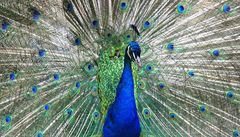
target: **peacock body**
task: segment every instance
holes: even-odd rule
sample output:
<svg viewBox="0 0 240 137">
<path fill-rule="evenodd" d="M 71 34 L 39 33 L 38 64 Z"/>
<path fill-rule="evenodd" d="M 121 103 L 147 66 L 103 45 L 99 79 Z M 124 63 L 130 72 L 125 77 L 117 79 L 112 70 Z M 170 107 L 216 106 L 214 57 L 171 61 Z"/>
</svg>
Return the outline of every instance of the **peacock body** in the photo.
<svg viewBox="0 0 240 137">
<path fill-rule="evenodd" d="M 31 136 L 42 137 L 54 136 L 69 137 L 134 136 L 151 137 L 238 137 L 240 128 L 240 26 L 240 4 L 238 0 L 213 0 L 209 1 L 179 0 L 0 0 L 0 126 L 0 137 L 27 137 Z M 130 66 L 125 64 L 126 50 L 132 41 L 136 41 L 141 48 L 142 67 L 140 69 L 134 62 Z M 127 67 L 132 73 L 123 78 Z M 115 123 L 110 126 L 111 132 L 108 131 L 108 125 L 111 121 Z M 133 115 L 133 120 L 129 119 L 128 115 L 131 111 Z M 126 103 L 126 97 L 131 98 L 131 102 Z M 130 126 L 126 123 L 131 121 L 135 123 Z M 123 79 L 127 84 L 121 86 Z"/>
<path fill-rule="evenodd" d="M 121 78 L 116 90 L 116 96 L 114 101 L 109 108 L 105 122 L 103 130 L 103 136 L 108 137 L 123 137 L 121 136 L 130 137 L 139 137 L 141 132 L 138 114 L 137 115 L 137 110 L 135 101 L 134 92 L 134 83 L 131 63 L 133 59 L 139 65 L 141 65 L 140 59 L 140 55 L 141 51 L 139 44 L 137 42 L 131 41 L 125 51 L 124 62 L 124 66 Z"/>
</svg>

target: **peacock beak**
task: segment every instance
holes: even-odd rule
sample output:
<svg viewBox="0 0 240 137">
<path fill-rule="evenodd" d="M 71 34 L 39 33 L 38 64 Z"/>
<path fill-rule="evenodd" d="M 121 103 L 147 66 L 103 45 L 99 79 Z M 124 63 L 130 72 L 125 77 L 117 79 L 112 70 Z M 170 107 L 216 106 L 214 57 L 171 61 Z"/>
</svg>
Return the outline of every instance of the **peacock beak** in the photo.
<svg viewBox="0 0 240 137">
<path fill-rule="evenodd" d="M 139 69 L 142 67 L 141 60 L 139 56 L 138 55 L 135 61 L 138 66 L 138 70 Z"/>
<path fill-rule="evenodd" d="M 136 56 L 134 52 L 132 54 L 135 62 L 138 66 L 138 69 L 139 71 L 142 65 L 141 64 L 141 60 L 139 56 L 137 54 Z M 130 53 L 129 55 L 129 51 L 128 54 L 130 57 L 131 59 Z"/>
</svg>

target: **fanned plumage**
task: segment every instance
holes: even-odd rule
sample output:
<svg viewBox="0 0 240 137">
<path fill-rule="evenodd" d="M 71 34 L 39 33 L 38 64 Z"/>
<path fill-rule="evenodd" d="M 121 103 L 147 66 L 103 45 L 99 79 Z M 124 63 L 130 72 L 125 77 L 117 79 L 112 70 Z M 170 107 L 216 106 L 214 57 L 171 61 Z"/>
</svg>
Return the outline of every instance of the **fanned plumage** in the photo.
<svg viewBox="0 0 240 137">
<path fill-rule="evenodd" d="M 0 136 L 10 137 L 41 136 L 67 137 L 74 136 L 89 137 L 93 136 L 98 137 L 103 136 L 103 127 L 109 106 L 113 103 L 116 95 L 116 89 L 120 79 L 123 67 L 125 49 L 131 41 L 136 40 L 141 47 L 142 68 L 138 70 L 136 65 L 132 65 L 134 84 L 134 95 L 141 128 L 141 136 L 172 137 L 184 136 L 205 137 L 239 137 L 240 123 L 240 26 L 240 4 L 238 0 L 198 0 L 89 0 L 0 0 L 0 7 Z"/>
</svg>

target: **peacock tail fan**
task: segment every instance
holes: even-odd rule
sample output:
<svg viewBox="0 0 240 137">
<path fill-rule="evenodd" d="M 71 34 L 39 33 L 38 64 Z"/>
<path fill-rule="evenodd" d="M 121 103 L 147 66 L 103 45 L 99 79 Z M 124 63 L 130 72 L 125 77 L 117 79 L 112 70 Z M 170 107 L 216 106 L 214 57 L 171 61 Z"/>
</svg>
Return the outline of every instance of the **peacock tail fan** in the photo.
<svg viewBox="0 0 240 137">
<path fill-rule="evenodd" d="M 136 65 L 132 63 L 134 82 L 134 94 L 141 126 L 141 137 L 184 137 L 188 136 L 199 137 L 238 137 L 240 128 L 240 81 L 239 77 L 240 55 L 240 39 L 239 35 L 240 29 L 240 4 L 238 0 L 198 0 L 68 0 L 0 0 L 0 136 L 7 137 L 27 137 L 31 136 L 42 137 L 52 136 L 57 137 L 101 137 L 104 122 L 108 108 L 114 100 L 118 83 L 122 72 L 125 49 L 131 41 L 137 41 L 141 48 L 142 67 L 138 69 Z"/>
</svg>

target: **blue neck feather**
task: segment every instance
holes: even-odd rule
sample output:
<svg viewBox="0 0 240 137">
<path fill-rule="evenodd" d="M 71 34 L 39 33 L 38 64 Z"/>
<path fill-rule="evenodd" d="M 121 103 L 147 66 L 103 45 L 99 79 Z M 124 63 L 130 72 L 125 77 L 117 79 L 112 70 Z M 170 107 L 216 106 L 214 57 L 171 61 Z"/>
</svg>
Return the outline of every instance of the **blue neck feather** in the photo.
<svg viewBox="0 0 240 137">
<path fill-rule="evenodd" d="M 133 99 L 134 100 L 134 84 L 133 77 L 132 73 L 131 62 L 130 58 L 126 55 L 125 54 L 124 62 L 124 66 L 122 75 L 117 89 L 117 95 L 116 100 L 121 102 L 127 99 L 127 100 L 131 99 L 131 100 Z M 122 90 L 118 90 L 120 87 Z M 128 90 L 123 90 L 125 89 L 126 89 Z M 135 101 L 133 101 L 134 102 L 135 104 Z"/>
<path fill-rule="evenodd" d="M 111 106 L 109 108 L 105 122 L 103 130 L 103 133 L 104 137 L 139 137 L 141 129 L 140 130 L 140 125 L 138 116 L 137 111 L 134 95 L 134 84 L 131 65 L 131 61 L 129 57 L 125 53 L 124 63 L 124 67 L 122 75 L 119 83 L 117 88 L 117 92 L 115 100 Z"/>
</svg>

